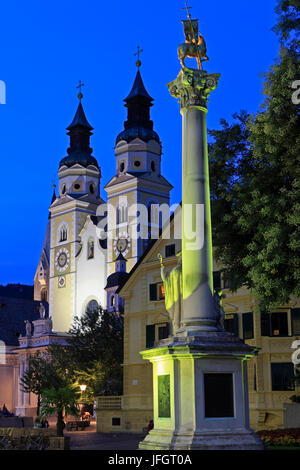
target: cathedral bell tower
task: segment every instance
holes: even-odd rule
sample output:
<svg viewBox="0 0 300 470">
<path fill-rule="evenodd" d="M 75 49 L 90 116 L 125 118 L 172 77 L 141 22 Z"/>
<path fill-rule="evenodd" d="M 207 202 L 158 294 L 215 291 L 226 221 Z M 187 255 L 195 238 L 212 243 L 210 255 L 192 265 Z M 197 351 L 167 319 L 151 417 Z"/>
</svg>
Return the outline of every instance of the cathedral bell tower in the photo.
<svg viewBox="0 0 300 470">
<path fill-rule="evenodd" d="M 73 317 L 81 314 L 81 308 L 78 304 L 78 289 L 82 288 L 78 285 L 77 258 L 82 248 L 80 235 L 88 217 L 95 217 L 97 206 L 104 202 L 100 197 L 100 185 L 101 171 L 97 161 L 92 155 L 92 148 L 90 148 L 90 138 L 93 129 L 87 120 L 81 102 L 82 94 L 78 93 L 79 103 L 76 113 L 72 122 L 67 128 L 70 139 L 70 145 L 67 151 L 68 155 L 60 161 L 58 172 L 59 182 L 59 195 L 50 207 L 51 217 L 50 268 L 50 281 L 49 312 L 53 320 L 53 330 L 58 331 L 68 331 L 72 323 Z"/>
<path fill-rule="evenodd" d="M 127 259 L 126 267 L 128 273 L 138 260 L 147 246 L 148 240 L 132 238 L 130 235 L 134 224 L 139 225 L 130 215 L 130 208 L 136 204 L 143 204 L 146 211 L 150 213 L 152 204 L 169 204 L 169 193 L 173 186 L 161 175 L 161 161 L 162 147 L 159 136 L 153 129 L 153 123 L 150 117 L 150 109 L 153 103 L 153 99 L 146 90 L 139 69 L 141 63 L 139 59 L 136 64 L 138 69 L 131 91 L 124 101 L 127 109 L 127 119 L 124 123 L 124 130 L 117 135 L 115 147 L 116 167 L 116 174 L 105 187 L 107 194 L 107 202 L 115 209 L 108 213 L 108 231 L 109 235 L 107 249 L 108 275 L 115 271 L 115 258 L 121 253 Z M 140 230 L 135 226 L 136 231 Z"/>
</svg>

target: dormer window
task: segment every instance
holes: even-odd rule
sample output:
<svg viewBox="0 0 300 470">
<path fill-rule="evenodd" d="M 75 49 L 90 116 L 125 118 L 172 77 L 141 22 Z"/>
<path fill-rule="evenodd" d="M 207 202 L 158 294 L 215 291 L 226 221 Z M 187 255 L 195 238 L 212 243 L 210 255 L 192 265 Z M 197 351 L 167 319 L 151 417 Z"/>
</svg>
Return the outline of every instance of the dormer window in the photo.
<svg viewBox="0 0 300 470">
<path fill-rule="evenodd" d="M 135 160 L 134 163 L 135 168 L 136 167 L 140 167 L 141 165 L 141 164 L 140 160 Z"/>
</svg>

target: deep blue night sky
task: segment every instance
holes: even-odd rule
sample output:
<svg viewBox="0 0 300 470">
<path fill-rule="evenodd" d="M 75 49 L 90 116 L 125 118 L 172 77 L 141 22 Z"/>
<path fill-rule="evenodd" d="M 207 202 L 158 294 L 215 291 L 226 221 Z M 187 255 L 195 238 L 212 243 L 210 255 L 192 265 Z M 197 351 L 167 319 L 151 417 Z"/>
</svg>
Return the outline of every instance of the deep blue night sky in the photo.
<svg viewBox="0 0 300 470">
<path fill-rule="evenodd" d="M 175 187 L 172 192 L 171 202 L 179 202 L 181 198 L 181 118 L 177 101 L 169 95 L 166 83 L 176 78 L 180 68 L 176 48 L 184 39 L 181 19 L 186 19 L 183 0 L 154 0 L 146 2 L 135 0 L 109 2 L 68 0 L 52 0 L 52 2 L 11 0 L 2 3 L 0 36 L 1 52 L 0 80 L 5 81 L 7 89 L 6 105 L 0 105 L 1 216 L 0 249 L 0 284 L 11 282 L 32 283 L 42 246 L 52 192 L 52 183 L 57 180 L 58 161 L 67 154 L 68 139 L 65 128 L 70 124 L 78 104 L 76 87 L 79 80 L 85 82 L 83 104 L 88 120 L 94 128 L 92 139 L 93 154 L 102 168 L 102 188 L 115 173 L 114 145 L 116 136 L 122 129 L 127 114 L 122 102 L 131 88 L 136 72 L 134 53 L 138 44 L 143 49 L 141 73 L 147 90 L 155 100 L 151 115 L 163 145 L 162 173 Z M 242 109 L 255 113 L 262 99 L 262 78 L 258 75 L 267 70 L 278 54 L 278 39 L 271 30 L 276 20 L 274 10 L 277 0 L 235 0 L 207 2 L 192 0 L 192 17 L 199 18 L 200 30 L 206 39 L 209 61 L 204 64 L 207 71 L 221 73 L 219 84 L 209 101 L 208 128 L 218 128 L 220 117 L 230 120 L 233 113 Z M 102 189 L 102 197 L 107 197 Z"/>
</svg>

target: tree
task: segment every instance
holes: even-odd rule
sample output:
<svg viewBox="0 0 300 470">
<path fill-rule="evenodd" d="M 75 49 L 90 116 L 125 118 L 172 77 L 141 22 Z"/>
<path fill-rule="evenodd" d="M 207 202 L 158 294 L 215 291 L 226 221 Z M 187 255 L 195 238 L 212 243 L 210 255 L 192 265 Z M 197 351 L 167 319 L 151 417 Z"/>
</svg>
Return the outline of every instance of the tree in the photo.
<svg viewBox="0 0 300 470">
<path fill-rule="evenodd" d="M 41 405 L 41 414 L 44 416 L 48 416 L 56 413 L 57 419 L 57 436 L 63 437 L 63 431 L 65 426 L 64 419 L 64 414 L 76 416 L 79 414 L 78 409 L 76 405 L 79 398 L 80 394 L 77 387 L 68 385 L 57 388 L 53 386 L 51 388 L 43 390 L 42 394 Z"/>
<path fill-rule="evenodd" d="M 251 233 L 244 231 L 239 224 L 239 213 L 243 205 L 247 203 L 249 188 L 252 176 L 255 171 L 255 165 L 252 154 L 252 150 L 249 140 L 249 133 L 247 126 L 249 116 L 245 110 L 233 116 L 234 121 L 231 125 L 225 120 L 221 119 L 221 130 L 209 130 L 209 135 L 213 137 L 213 141 L 209 145 L 210 171 L 210 185 L 212 204 L 212 220 L 213 242 L 216 257 L 223 267 L 224 277 L 228 279 L 232 290 L 236 290 L 242 285 L 247 285 L 250 289 L 253 285 L 242 259 L 247 255 L 247 247 L 251 240 Z"/>
<path fill-rule="evenodd" d="M 246 118 L 245 114 L 234 117 L 240 121 L 230 126 L 223 121 L 222 130 L 210 132 L 214 139 L 210 147 L 212 182 L 212 207 L 214 230 L 213 242 L 216 247 L 217 258 L 224 266 L 225 273 L 231 278 L 233 290 L 244 284 L 251 288 L 262 309 L 270 309 L 275 305 L 287 302 L 292 295 L 300 296 L 300 164 L 300 107 L 292 101 L 292 83 L 300 77 L 299 54 L 299 43 L 295 27 L 300 28 L 296 15 L 300 11 L 299 1 L 279 1 L 276 11 L 279 16 L 275 29 L 280 36 L 281 46 L 279 58 L 265 75 L 264 88 L 265 98 L 257 115 Z M 225 160 L 225 174 L 219 173 Z"/>
<path fill-rule="evenodd" d="M 54 365 L 51 361 L 48 353 L 39 351 L 33 355 L 29 359 L 28 366 L 21 380 L 21 386 L 23 391 L 27 393 L 33 393 L 37 395 L 37 417 L 40 413 L 41 396 L 44 390 L 52 386 L 56 387 L 61 386 L 63 382 L 62 377 L 60 377 Z"/>
<path fill-rule="evenodd" d="M 94 394 L 116 395 L 122 393 L 122 369 L 121 365 L 123 361 L 123 317 L 113 312 L 109 312 L 100 308 L 96 311 L 87 311 L 84 316 L 75 318 L 74 323 L 70 331 L 69 345 L 68 347 L 69 355 L 72 359 L 72 365 L 73 369 L 77 374 L 80 371 L 90 374 L 92 390 Z"/>
</svg>

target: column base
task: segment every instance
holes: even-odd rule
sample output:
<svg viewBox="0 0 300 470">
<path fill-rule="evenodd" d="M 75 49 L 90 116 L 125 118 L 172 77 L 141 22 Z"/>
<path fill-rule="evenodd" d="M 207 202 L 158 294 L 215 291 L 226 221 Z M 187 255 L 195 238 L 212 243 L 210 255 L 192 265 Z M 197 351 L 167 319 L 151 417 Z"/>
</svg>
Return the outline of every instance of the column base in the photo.
<svg viewBox="0 0 300 470">
<path fill-rule="evenodd" d="M 139 447 L 140 450 L 264 450 L 264 444 L 252 430 L 235 430 L 234 434 L 231 432 L 216 432 L 206 431 L 202 433 L 196 432 L 192 433 L 181 431 L 183 432 L 172 432 L 157 429 L 151 431 L 144 440 L 140 442 Z"/>
</svg>

